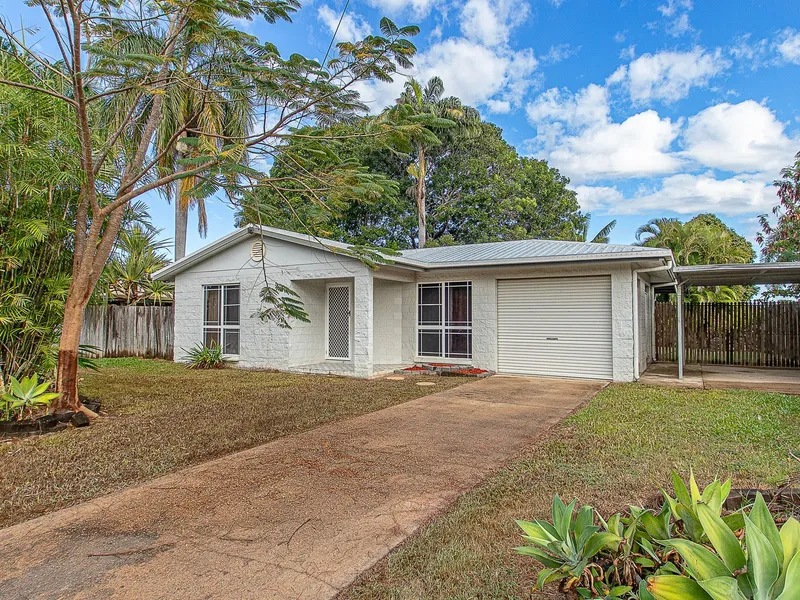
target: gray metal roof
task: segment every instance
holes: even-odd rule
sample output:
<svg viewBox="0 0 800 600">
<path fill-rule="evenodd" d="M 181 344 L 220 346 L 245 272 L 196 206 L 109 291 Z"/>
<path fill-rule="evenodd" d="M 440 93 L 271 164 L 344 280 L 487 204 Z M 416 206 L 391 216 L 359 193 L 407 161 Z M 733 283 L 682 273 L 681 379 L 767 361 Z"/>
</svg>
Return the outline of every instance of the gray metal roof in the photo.
<svg viewBox="0 0 800 600">
<path fill-rule="evenodd" d="M 667 257 L 671 255 L 669 250 L 629 245 L 609 244 L 531 239 L 488 243 L 406 250 L 401 252 L 403 257 L 433 266 L 456 263 L 495 264 L 502 262 L 518 262 L 534 259 L 538 261 L 545 259 L 565 260 L 571 257 L 578 259 Z"/>
<path fill-rule="evenodd" d="M 423 270 L 459 267 L 464 268 L 476 267 L 605 260 L 672 259 L 670 250 L 624 245 L 542 240 L 520 240 L 401 251 L 400 256 L 387 256 L 388 263 L 397 267 Z M 154 273 L 154 279 L 171 280 L 179 273 L 250 236 L 262 235 L 332 252 L 346 252 L 350 246 L 340 242 L 270 227 L 250 225 L 235 231 L 219 239 Z"/>
<path fill-rule="evenodd" d="M 674 271 L 679 282 L 694 286 L 735 285 L 788 284 L 800 283 L 800 262 L 784 262 L 780 263 L 717 264 L 686 266 L 675 267 Z"/>
</svg>

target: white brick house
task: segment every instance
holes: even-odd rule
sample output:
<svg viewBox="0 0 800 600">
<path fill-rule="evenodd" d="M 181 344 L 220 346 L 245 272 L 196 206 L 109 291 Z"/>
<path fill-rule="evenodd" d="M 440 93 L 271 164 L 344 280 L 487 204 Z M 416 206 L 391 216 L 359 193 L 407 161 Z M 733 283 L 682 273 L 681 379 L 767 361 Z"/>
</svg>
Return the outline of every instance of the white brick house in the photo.
<svg viewBox="0 0 800 600">
<path fill-rule="evenodd" d="M 653 357 L 653 286 L 674 281 L 671 251 L 633 246 L 538 240 L 515 241 L 403 251 L 375 269 L 344 253 L 345 244 L 272 228 L 251 226 L 236 231 L 159 271 L 155 278 L 175 281 L 175 357 L 180 361 L 188 349 L 201 343 L 221 343 L 230 359 L 242 367 L 345 374 L 367 378 L 407 364 L 437 362 L 468 365 L 498 372 L 630 381 L 637 378 Z M 311 323 L 293 322 L 290 329 L 282 329 L 257 317 L 264 278 L 290 286 L 300 297 Z"/>
</svg>

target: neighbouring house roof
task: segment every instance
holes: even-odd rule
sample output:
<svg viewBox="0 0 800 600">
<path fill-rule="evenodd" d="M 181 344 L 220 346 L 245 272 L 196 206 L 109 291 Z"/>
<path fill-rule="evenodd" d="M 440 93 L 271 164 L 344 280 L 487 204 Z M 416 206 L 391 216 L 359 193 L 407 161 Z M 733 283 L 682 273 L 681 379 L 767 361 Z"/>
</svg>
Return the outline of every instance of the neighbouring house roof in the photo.
<svg viewBox="0 0 800 600">
<path fill-rule="evenodd" d="M 542 240 L 518 240 L 512 241 L 408 250 L 402 251 L 399 255 L 387 256 L 387 260 L 394 266 L 426 271 L 436 269 L 593 261 L 604 260 L 625 260 L 660 259 L 671 262 L 672 256 L 671 250 L 628 245 Z M 250 225 L 229 234 L 155 273 L 153 279 L 170 280 L 179 273 L 250 236 L 260 235 L 334 253 L 347 251 L 351 246 L 340 242 L 270 227 Z"/>
</svg>

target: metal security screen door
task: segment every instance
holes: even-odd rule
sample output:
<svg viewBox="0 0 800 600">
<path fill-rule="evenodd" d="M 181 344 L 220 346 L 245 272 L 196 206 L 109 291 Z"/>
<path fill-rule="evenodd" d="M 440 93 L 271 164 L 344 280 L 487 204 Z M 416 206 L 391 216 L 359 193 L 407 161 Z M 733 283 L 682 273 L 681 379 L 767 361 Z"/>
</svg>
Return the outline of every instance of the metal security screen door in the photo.
<svg viewBox="0 0 800 600">
<path fill-rule="evenodd" d="M 330 286 L 328 290 L 327 358 L 334 359 L 350 359 L 350 288 L 346 286 Z"/>
</svg>

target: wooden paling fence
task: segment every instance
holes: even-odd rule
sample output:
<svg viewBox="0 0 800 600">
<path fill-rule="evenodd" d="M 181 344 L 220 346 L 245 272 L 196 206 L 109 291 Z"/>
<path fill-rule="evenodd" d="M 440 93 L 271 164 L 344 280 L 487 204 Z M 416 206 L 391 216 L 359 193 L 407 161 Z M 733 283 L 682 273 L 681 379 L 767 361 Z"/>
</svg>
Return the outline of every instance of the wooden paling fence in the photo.
<svg viewBox="0 0 800 600">
<path fill-rule="evenodd" d="M 102 357 L 139 357 L 172 359 L 174 344 L 174 306 L 128 306 L 108 305 L 106 306 L 88 306 L 84 314 L 84 321 L 80 343 L 98 348 L 98 354 Z"/>
<path fill-rule="evenodd" d="M 684 323 L 686 358 L 687 363 L 777 367 L 800 367 L 800 302 L 778 302 L 753 301 L 733 303 L 685 303 L 684 308 Z M 675 304 L 668 302 L 657 302 L 655 316 L 656 359 L 665 362 L 676 362 L 678 357 L 677 338 L 677 313 Z"/>
</svg>

